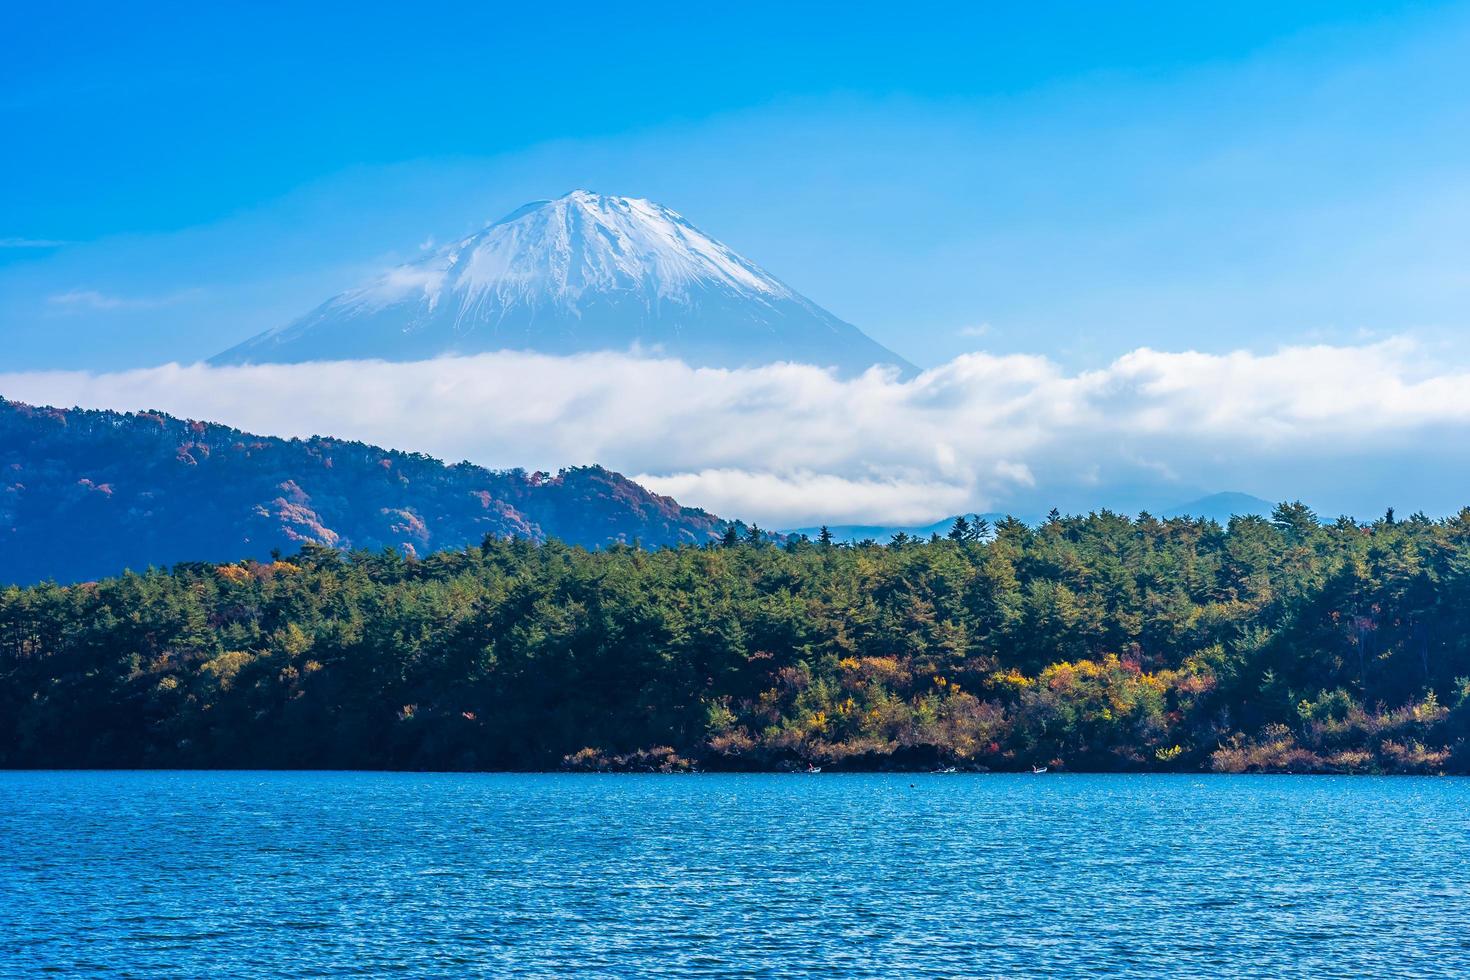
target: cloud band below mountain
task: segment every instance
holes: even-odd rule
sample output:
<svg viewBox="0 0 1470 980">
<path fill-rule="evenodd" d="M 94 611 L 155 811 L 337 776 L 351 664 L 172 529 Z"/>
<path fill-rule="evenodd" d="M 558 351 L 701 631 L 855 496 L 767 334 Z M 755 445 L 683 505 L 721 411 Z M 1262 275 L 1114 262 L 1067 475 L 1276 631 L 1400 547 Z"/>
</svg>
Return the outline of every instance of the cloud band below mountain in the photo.
<svg viewBox="0 0 1470 980">
<path fill-rule="evenodd" d="M 1042 356 L 965 355 L 907 382 L 877 371 L 846 381 L 811 366 L 785 364 L 735 371 L 692 368 L 680 362 L 607 354 L 561 357 L 508 353 L 407 363 L 355 362 L 229 367 L 171 365 L 116 373 L 40 372 L 0 374 L 0 395 L 33 403 L 132 410 L 151 408 L 274 435 L 329 434 L 493 466 L 553 467 L 595 460 L 689 503 L 775 527 L 827 522 L 917 523 L 958 511 L 1158 507 L 1208 490 L 1241 489 L 1271 497 L 1303 497 L 1327 512 L 1372 513 L 1387 504 L 1446 512 L 1470 501 L 1470 371 L 1445 367 L 1406 340 L 1359 346 L 1286 348 L 1271 354 L 1134 351 L 1097 370 L 1069 372 Z"/>
</svg>

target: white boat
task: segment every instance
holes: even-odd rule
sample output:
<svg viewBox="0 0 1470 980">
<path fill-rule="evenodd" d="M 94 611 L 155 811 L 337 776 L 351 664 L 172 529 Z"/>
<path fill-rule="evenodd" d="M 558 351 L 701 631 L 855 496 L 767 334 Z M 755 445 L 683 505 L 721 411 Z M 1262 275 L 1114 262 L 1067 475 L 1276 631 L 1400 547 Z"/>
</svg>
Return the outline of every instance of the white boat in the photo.
<svg viewBox="0 0 1470 980">
<path fill-rule="evenodd" d="M 958 769 L 954 766 L 948 766 L 939 768 L 933 771 L 937 774 L 952 774 L 957 773 Z"/>
<path fill-rule="evenodd" d="M 804 774 L 817 774 L 821 772 L 822 768 L 818 766 L 813 766 L 809 765 L 806 769 L 798 771 Z"/>
<path fill-rule="evenodd" d="M 1044 766 L 1038 767 L 1033 765 L 1032 770 L 1031 770 L 1033 774 L 1044 774 L 1048 771 L 1048 767 Z"/>
</svg>

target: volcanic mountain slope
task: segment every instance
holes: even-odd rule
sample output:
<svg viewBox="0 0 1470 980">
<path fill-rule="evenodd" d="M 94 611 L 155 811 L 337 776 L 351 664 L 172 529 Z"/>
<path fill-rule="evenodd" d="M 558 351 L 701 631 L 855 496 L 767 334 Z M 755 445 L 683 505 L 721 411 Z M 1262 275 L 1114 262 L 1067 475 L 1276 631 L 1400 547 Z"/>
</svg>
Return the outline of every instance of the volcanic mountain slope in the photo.
<svg viewBox="0 0 1470 980">
<path fill-rule="evenodd" d="M 859 373 L 876 364 L 890 364 L 912 374 L 914 366 L 690 224 L 676 212 L 646 200 L 602 195 L 578 190 L 558 199 L 529 204 L 477 233 L 331 299 L 296 322 L 255 337 L 214 358 L 215 363 L 229 364 L 377 358 L 398 361 L 509 349 L 561 354 L 606 350 L 664 354 L 698 365 L 735 368 L 787 360 L 834 367 L 845 374 Z"/>
<path fill-rule="evenodd" d="M 33 407 L 0 399 L 0 585 L 49 579 L 70 582 L 180 561 L 266 558 L 274 548 L 293 552 L 308 541 L 340 548 L 398 548 L 410 554 L 479 543 L 486 535 L 555 538 L 590 547 L 637 540 L 650 546 L 705 542 L 721 533 L 725 524 L 704 511 L 683 507 L 599 466 L 566 469 L 555 475 L 489 470 L 467 463 L 446 465 L 430 457 L 328 438 L 289 440 L 251 435 L 222 425 L 183 420 L 150 411 L 133 414 Z"/>
</svg>

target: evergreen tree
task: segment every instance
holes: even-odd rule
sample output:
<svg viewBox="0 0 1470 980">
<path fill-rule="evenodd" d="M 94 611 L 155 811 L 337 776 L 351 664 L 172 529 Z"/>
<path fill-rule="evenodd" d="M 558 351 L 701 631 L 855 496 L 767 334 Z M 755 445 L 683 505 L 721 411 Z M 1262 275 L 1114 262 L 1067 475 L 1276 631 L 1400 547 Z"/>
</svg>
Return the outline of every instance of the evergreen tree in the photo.
<svg viewBox="0 0 1470 980">
<path fill-rule="evenodd" d="M 1308 506 L 1299 501 L 1288 503 L 1284 502 L 1277 505 L 1272 512 L 1271 521 L 1292 543 L 1300 543 L 1306 541 L 1312 532 L 1320 526 L 1317 516 Z"/>
<path fill-rule="evenodd" d="M 1300 504 L 1282 504 L 1269 519 L 1239 516 L 1228 525 L 1107 513 L 1060 517 L 1057 530 L 1005 519 L 990 539 L 960 547 L 898 535 L 894 544 L 832 548 L 817 558 L 799 537 L 780 548 L 738 546 L 757 527 L 726 526 L 727 552 L 694 545 L 646 550 L 617 544 L 598 551 L 518 538 L 408 558 L 394 549 L 345 553 L 315 545 L 272 562 L 192 563 L 73 586 L 0 587 L 0 767 L 650 768 L 781 767 L 793 761 L 900 766 L 937 758 L 996 770 L 1051 759 L 1073 769 L 1470 773 L 1470 509 L 1448 520 L 1322 524 Z"/>
</svg>

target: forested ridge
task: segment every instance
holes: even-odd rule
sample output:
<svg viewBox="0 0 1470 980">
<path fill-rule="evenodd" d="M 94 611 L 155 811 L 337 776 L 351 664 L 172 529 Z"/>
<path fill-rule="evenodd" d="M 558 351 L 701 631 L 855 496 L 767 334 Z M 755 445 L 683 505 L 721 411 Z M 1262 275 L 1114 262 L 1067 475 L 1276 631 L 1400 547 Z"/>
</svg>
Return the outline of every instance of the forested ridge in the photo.
<svg viewBox="0 0 1470 980">
<path fill-rule="evenodd" d="M 387 546 L 415 555 L 477 543 L 486 535 L 560 539 L 593 547 L 616 541 L 654 545 L 703 542 L 717 536 L 725 524 L 713 515 L 652 493 L 627 478 L 598 466 L 573 467 L 557 472 L 494 471 L 465 462 L 449 465 L 431 457 L 335 438 L 283 439 L 256 435 L 219 424 L 175 418 L 158 412 L 129 413 L 35 407 L 0 398 L 0 584 L 79 580 L 183 560 L 264 559 L 276 550 L 295 550 L 307 543 L 374 550 Z"/>
<path fill-rule="evenodd" d="M 392 550 L 344 553 L 315 545 L 275 561 L 184 565 L 69 587 L 46 584 L 0 591 L 0 764 L 11 766 L 350 767 L 509 769 L 865 768 L 1018 769 L 1349 772 L 1467 772 L 1470 754 L 1470 509 L 1453 518 L 1321 523 L 1304 505 L 1230 523 L 1101 514 L 989 526 L 960 522 L 950 537 L 848 546 L 729 533 L 724 543 L 646 550 L 621 544 L 600 552 L 520 538 L 414 558 Z"/>
</svg>

